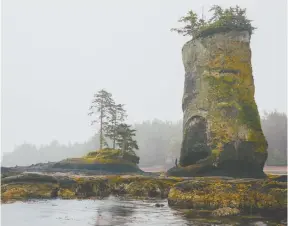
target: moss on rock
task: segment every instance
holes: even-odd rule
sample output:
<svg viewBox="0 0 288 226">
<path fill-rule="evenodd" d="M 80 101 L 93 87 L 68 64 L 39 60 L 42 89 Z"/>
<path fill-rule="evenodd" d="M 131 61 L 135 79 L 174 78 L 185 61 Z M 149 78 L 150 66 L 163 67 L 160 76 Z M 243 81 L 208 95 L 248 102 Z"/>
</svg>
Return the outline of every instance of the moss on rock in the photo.
<svg viewBox="0 0 288 226">
<path fill-rule="evenodd" d="M 215 210 L 211 213 L 213 217 L 214 216 L 220 217 L 225 216 L 235 216 L 240 214 L 240 210 L 236 208 L 226 207 L 222 207 L 224 208 L 220 208 Z"/>
<path fill-rule="evenodd" d="M 6 202 L 10 200 L 24 200 L 32 198 L 52 198 L 59 197 L 64 199 L 85 198 L 92 198 L 90 197 L 99 198 L 106 197 L 110 195 L 123 196 L 130 196 L 136 198 L 140 197 L 143 198 L 151 198 L 153 197 L 164 198 L 168 197 L 169 189 L 175 184 L 184 180 L 180 178 L 159 178 L 140 176 L 121 176 L 117 175 L 103 176 L 81 176 L 77 175 L 67 176 L 56 176 L 57 183 L 47 182 L 47 178 L 52 177 L 48 175 L 37 174 L 37 181 L 31 182 L 28 177 L 21 176 L 8 178 L 3 182 L 2 180 L 2 201 Z M 30 177 L 36 177 L 36 175 L 31 174 Z M 27 178 L 27 182 L 22 178 Z M 21 178 L 22 177 L 21 181 L 17 178 Z"/>
<path fill-rule="evenodd" d="M 76 196 L 75 192 L 70 189 L 64 188 L 60 188 L 58 193 L 58 197 L 64 199 L 72 199 L 76 198 Z"/>
<path fill-rule="evenodd" d="M 257 212 L 266 214 L 279 213 L 285 214 L 287 210 L 287 184 L 282 182 L 278 182 L 270 180 L 250 179 L 242 179 L 208 178 L 195 178 L 195 179 L 178 183 L 173 187 L 170 190 L 168 197 L 168 202 L 170 206 L 175 206 L 181 208 L 216 210 L 220 208 L 235 208 L 244 213 L 252 213 Z"/>
<path fill-rule="evenodd" d="M 57 192 L 57 187 L 59 187 L 55 184 L 47 183 L 31 183 L 27 184 L 23 183 L 14 183 L 12 184 L 6 184 L 1 186 L 1 199 L 4 203 L 5 202 L 12 200 L 17 200 L 38 199 L 47 199 L 54 198 L 55 196 L 55 189 Z"/>
<path fill-rule="evenodd" d="M 123 153 L 119 150 L 109 149 L 104 149 L 93 152 L 88 153 L 87 155 L 81 158 L 70 158 L 59 162 L 54 164 L 53 168 L 78 170 L 94 170 L 107 172 L 120 173 L 125 173 L 142 172 L 137 165 L 139 162 L 139 157 L 128 153 Z"/>
<path fill-rule="evenodd" d="M 263 177 L 263 170 L 264 164 L 267 158 L 267 142 L 262 132 L 258 110 L 254 98 L 255 88 L 252 74 L 250 40 L 250 34 L 246 31 L 230 31 L 215 34 L 207 37 L 193 39 L 185 44 L 182 50 L 182 57 L 185 70 L 185 84 L 183 100 L 183 110 L 184 114 L 183 125 L 183 140 L 181 149 L 180 164 L 183 168 L 192 165 L 198 165 L 199 161 L 205 159 L 212 155 L 212 150 L 217 150 L 217 157 L 209 164 L 220 168 L 224 174 L 234 169 L 233 173 L 241 175 L 241 172 L 249 167 L 252 177 Z M 249 176 L 249 170 L 242 176 Z"/>
</svg>

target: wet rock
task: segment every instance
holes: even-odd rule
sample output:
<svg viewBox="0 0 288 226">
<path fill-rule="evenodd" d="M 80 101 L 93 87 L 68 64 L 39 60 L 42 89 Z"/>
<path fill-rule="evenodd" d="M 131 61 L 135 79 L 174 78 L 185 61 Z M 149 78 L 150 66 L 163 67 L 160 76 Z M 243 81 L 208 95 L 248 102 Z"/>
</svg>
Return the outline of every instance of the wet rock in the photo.
<svg viewBox="0 0 288 226">
<path fill-rule="evenodd" d="M 220 209 L 215 210 L 212 212 L 212 216 L 220 217 L 227 216 L 235 216 L 240 214 L 240 210 L 236 208 L 224 207 L 222 208 L 218 208 Z"/>
<path fill-rule="evenodd" d="M 234 208 L 238 209 L 242 212 L 247 213 L 256 212 L 265 215 L 271 213 L 275 214 L 277 212 L 281 215 L 287 211 L 287 184 L 284 182 L 277 182 L 269 180 L 257 179 L 228 179 L 214 178 L 196 178 L 175 184 L 170 190 L 168 197 L 168 204 L 177 208 L 190 209 L 194 209 L 215 210 L 228 207 L 234 209 Z"/>
<path fill-rule="evenodd" d="M 130 175 L 122 176 L 93 176 L 61 174 L 56 175 L 46 175 L 29 173 L 28 175 L 20 175 L 16 177 L 10 177 L 3 181 L 1 187 L 2 201 L 17 200 L 26 200 L 32 198 L 55 198 L 57 197 L 65 199 L 84 198 L 95 198 L 99 199 L 110 195 L 125 196 L 145 198 L 153 198 L 151 197 L 166 198 L 168 195 L 169 189 L 175 184 L 184 180 L 180 178 L 157 178 L 142 176 L 134 176 Z"/>
<path fill-rule="evenodd" d="M 57 187 L 53 189 L 52 188 L 51 195 L 50 194 L 51 198 L 57 198 L 58 196 L 58 194 L 59 188 Z"/>
<path fill-rule="evenodd" d="M 280 182 L 287 182 L 287 175 L 282 175 L 280 176 L 275 177 L 271 180 L 275 181 Z"/>
<path fill-rule="evenodd" d="M 38 183 L 36 182 L 45 183 L 43 182 L 50 183 L 58 183 L 58 181 L 54 176 L 42 174 L 40 173 L 24 173 L 13 176 L 9 176 L 1 179 L 1 181 L 3 184 L 10 183 L 22 182 L 26 182 L 33 183 L 31 182 Z"/>
<path fill-rule="evenodd" d="M 1 186 L 1 200 L 5 202 L 11 200 L 19 200 L 38 199 L 46 199 L 55 198 L 53 194 L 53 190 L 54 192 L 57 187 L 57 184 L 47 183 L 13 183 L 9 184 L 6 184 Z"/>
</svg>

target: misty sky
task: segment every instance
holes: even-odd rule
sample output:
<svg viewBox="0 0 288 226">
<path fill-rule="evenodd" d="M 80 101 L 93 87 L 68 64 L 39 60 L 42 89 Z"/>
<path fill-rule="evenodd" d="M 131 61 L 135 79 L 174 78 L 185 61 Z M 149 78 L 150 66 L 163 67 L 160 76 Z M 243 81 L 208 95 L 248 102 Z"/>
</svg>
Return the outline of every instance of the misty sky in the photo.
<svg viewBox="0 0 288 226">
<path fill-rule="evenodd" d="M 178 120 L 182 118 L 181 104 L 184 84 L 184 70 L 181 57 L 181 48 L 189 38 L 170 32 L 170 28 L 180 26 L 176 21 L 191 9 L 201 14 L 203 5 L 206 16 L 208 7 L 217 4 L 226 7 L 238 5 L 247 8 L 248 17 L 254 21 L 253 25 L 257 27 L 251 41 L 253 70 L 256 88 L 255 98 L 260 112 L 275 109 L 286 112 L 287 83 L 286 58 L 287 9 L 285 0 L 270 1 L 266 0 L 219 1 L 215 0 L 136 0 L 24 0 L 3 0 L 2 11 L 2 151 L 7 152 L 12 151 L 14 147 L 26 141 L 37 145 L 46 144 L 55 139 L 62 143 L 86 141 L 97 129 L 90 126 L 90 117 L 86 115 L 94 93 L 103 88 L 112 93 L 117 103 L 125 103 L 130 123 L 157 118 L 164 120 Z"/>
</svg>

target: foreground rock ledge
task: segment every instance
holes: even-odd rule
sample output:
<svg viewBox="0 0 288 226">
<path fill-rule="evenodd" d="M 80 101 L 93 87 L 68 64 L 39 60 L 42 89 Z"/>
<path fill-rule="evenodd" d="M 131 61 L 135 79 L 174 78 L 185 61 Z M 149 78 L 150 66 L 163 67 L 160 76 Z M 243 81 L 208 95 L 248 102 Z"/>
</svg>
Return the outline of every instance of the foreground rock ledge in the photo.
<svg viewBox="0 0 288 226">
<path fill-rule="evenodd" d="M 265 216 L 271 215 L 272 217 L 278 216 L 282 218 L 286 216 L 287 212 L 287 182 L 281 182 L 277 181 L 277 178 L 271 179 L 242 179 L 220 178 L 194 178 L 193 180 L 189 180 L 178 183 L 170 189 L 168 197 L 168 203 L 170 206 L 184 209 L 191 209 L 199 213 L 199 210 L 209 210 L 212 214 L 220 214 L 223 209 L 231 209 L 231 215 L 240 214 L 246 214 L 259 213 Z M 224 211 L 226 215 L 228 213 Z"/>
<path fill-rule="evenodd" d="M 286 216 L 287 208 L 287 177 L 283 180 L 283 176 L 264 179 L 234 179 L 226 177 L 198 177 L 186 179 L 182 178 L 137 176 L 125 175 L 94 176 L 59 174 L 54 175 L 35 173 L 23 173 L 18 175 L 2 178 L 1 193 L 1 197 L 2 203 L 20 200 L 60 198 L 65 199 L 71 199 L 102 198 L 110 195 L 119 196 L 129 196 L 135 198 L 168 198 L 168 204 L 172 207 L 183 209 L 190 209 L 195 212 L 215 215 L 223 213 L 228 214 L 227 209 L 232 215 L 245 214 L 260 213 L 266 216 L 271 215 L 279 215 L 282 217 Z"/>
</svg>

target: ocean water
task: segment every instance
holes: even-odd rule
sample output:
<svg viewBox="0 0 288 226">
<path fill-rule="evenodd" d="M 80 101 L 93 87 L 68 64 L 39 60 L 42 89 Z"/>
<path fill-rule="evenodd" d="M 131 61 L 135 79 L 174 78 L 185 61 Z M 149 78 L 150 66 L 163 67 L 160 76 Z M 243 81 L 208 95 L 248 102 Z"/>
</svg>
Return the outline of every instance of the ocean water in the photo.
<svg viewBox="0 0 288 226">
<path fill-rule="evenodd" d="M 204 219 L 186 219 L 181 212 L 169 208 L 166 200 L 159 201 L 153 200 L 146 201 L 121 199 L 110 197 L 103 200 L 60 200 L 62 199 L 21 202 L 1 205 L 1 226 L 60 226 L 64 225 L 71 226 L 102 226 L 106 225 L 145 226 L 182 226 L 192 225 L 196 226 L 205 225 L 241 225 L 245 226 L 252 225 L 263 226 L 276 225 L 269 222 L 252 220 L 243 222 L 240 220 L 228 223 L 226 221 L 213 223 L 207 219 L 207 223 Z M 163 204 L 163 207 L 155 207 L 155 203 Z"/>
</svg>

